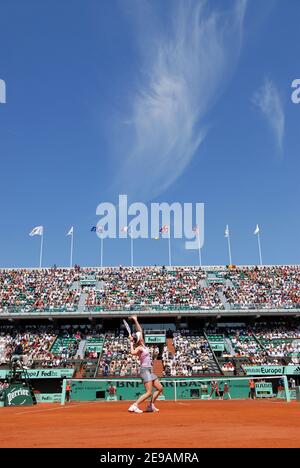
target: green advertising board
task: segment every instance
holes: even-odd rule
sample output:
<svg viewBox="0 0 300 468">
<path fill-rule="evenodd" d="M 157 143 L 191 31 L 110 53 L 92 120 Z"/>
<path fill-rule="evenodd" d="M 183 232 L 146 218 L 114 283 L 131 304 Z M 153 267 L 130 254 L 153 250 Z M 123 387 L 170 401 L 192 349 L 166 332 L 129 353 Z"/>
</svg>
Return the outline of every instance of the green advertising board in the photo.
<svg viewBox="0 0 300 468">
<path fill-rule="evenodd" d="M 166 337 L 163 333 L 163 335 L 147 335 L 146 333 L 145 338 L 145 343 L 148 344 L 156 344 L 165 343 L 166 341 Z"/>
<path fill-rule="evenodd" d="M 6 389 L 4 393 L 4 406 L 29 406 L 33 405 L 33 402 L 30 390 L 28 386 L 27 385 L 19 384 L 13 384 Z"/>
<path fill-rule="evenodd" d="M 86 351 L 95 352 L 99 353 L 102 352 L 103 347 L 103 343 L 99 344 L 95 343 L 91 344 L 87 344 L 85 349 Z"/>
<path fill-rule="evenodd" d="M 113 379 L 109 380 L 98 379 L 88 380 L 75 380 L 71 381 L 71 401 L 99 401 L 107 400 L 109 395 L 108 388 L 111 385 L 115 386 L 117 400 L 136 400 L 139 396 L 145 392 L 144 386 L 140 379 L 122 380 Z M 178 378 L 176 385 L 172 379 L 165 378 L 160 380 L 164 388 L 163 394 L 166 400 L 174 400 L 176 391 L 176 398 L 182 400 L 199 399 L 206 398 L 210 395 L 211 389 L 211 379 L 196 381 L 192 379 L 182 379 L 182 383 Z M 247 398 L 249 393 L 248 380 L 236 379 L 232 382 L 225 378 L 219 382 L 219 388 L 222 393 L 225 381 L 229 386 L 229 391 L 232 398 Z M 215 394 L 212 398 L 217 398 Z"/>
<path fill-rule="evenodd" d="M 50 394 L 42 393 L 40 393 L 35 394 L 37 402 L 40 403 L 60 403 L 61 401 L 61 393 L 48 393 Z"/>
<path fill-rule="evenodd" d="M 263 376 L 270 376 L 275 375 L 273 376 L 284 375 L 300 375 L 300 364 L 299 366 L 295 365 L 290 365 L 286 366 L 243 366 L 243 368 L 246 373 L 246 375 L 258 376 L 262 375 Z"/>
<path fill-rule="evenodd" d="M 225 349 L 224 343 L 216 342 L 209 342 L 211 349 L 215 352 L 223 352 Z"/>
<path fill-rule="evenodd" d="M 274 396 L 273 387 L 272 382 L 259 382 L 255 383 L 255 393 L 257 398 L 270 398 Z"/>
<path fill-rule="evenodd" d="M 72 377 L 74 373 L 74 369 L 72 368 L 64 368 L 50 369 L 44 368 L 46 369 L 31 369 L 27 370 L 27 374 L 30 379 L 39 379 L 60 378 L 58 379 L 65 378 L 72 378 Z M 11 370 L 7 369 L 3 369 L 1 370 L 0 371 L 0 379 L 6 379 L 9 375 Z"/>
</svg>

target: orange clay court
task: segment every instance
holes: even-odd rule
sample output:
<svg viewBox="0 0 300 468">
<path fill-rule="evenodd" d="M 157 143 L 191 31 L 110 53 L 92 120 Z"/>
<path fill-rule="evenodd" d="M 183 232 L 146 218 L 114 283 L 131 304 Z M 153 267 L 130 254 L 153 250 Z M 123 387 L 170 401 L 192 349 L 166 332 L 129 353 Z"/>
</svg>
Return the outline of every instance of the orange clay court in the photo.
<svg viewBox="0 0 300 468">
<path fill-rule="evenodd" d="M 241 447 L 300 447 L 300 404 L 295 402 L 289 403 L 269 400 L 261 401 L 228 401 L 159 402 L 160 413 L 131 414 L 127 412 L 128 402 L 105 403 L 93 402 L 71 403 L 65 406 L 57 404 L 41 404 L 34 407 L 11 407 L 0 409 L 0 447 L 56 447 L 137 448 L 154 448 Z"/>
</svg>

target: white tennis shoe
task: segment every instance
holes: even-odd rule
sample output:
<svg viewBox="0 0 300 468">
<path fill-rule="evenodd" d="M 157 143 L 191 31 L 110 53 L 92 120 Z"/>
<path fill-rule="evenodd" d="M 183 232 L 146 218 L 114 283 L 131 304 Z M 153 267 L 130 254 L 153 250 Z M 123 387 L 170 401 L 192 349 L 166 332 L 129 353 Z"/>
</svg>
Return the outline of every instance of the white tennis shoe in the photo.
<svg viewBox="0 0 300 468">
<path fill-rule="evenodd" d="M 128 409 L 129 412 L 139 413 L 143 413 L 143 411 L 139 408 L 138 407 L 136 404 L 132 404 Z"/>
<path fill-rule="evenodd" d="M 160 410 L 153 405 L 155 404 L 149 404 L 146 410 L 148 412 L 159 412 Z"/>
</svg>

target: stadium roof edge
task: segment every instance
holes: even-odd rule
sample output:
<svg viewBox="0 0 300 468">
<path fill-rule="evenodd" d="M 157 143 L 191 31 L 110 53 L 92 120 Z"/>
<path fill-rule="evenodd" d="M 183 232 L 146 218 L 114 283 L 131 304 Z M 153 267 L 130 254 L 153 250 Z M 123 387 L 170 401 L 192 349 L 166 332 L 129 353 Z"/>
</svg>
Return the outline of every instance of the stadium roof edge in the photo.
<svg viewBox="0 0 300 468">
<path fill-rule="evenodd" d="M 300 309 L 252 309 L 246 310 L 240 309 L 227 311 L 215 309 L 213 310 L 183 311 L 184 310 L 173 311 L 166 311 L 161 312 L 149 310 L 150 311 L 135 312 L 136 315 L 141 318 L 158 318 L 162 319 L 183 317 L 194 318 L 217 318 L 230 318 L 234 317 L 255 318 L 259 316 L 280 317 L 300 317 Z M 0 314 L 0 321 L 18 320 L 53 319 L 103 319 L 122 318 L 127 317 L 130 311 L 124 310 L 125 311 L 87 312 L 50 312 L 44 313 L 40 312 L 22 313 L 12 313 Z"/>
<path fill-rule="evenodd" d="M 78 266 L 80 269 L 95 270 L 117 269 L 121 268 L 133 270 L 137 269 L 148 268 L 165 268 L 166 270 L 170 270 L 184 268 L 198 269 L 200 268 L 204 270 L 215 269 L 224 269 L 228 268 L 228 265 L 206 265 L 201 267 L 196 265 L 175 265 L 171 266 L 163 265 L 150 265 L 134 266 L 132 267 L 128 265 L 110 266 L 106 266 L 102 267 L 98 266 Z M 70 270 L 76 267 L 58 266 L 54 265 L 52 266 L 45 266 L 41 268 L 37 267 L 0 267 L 0 272 L 4 271 L 19 270 L 35 271 L 36 270 L 46 270 L 55 268 L 59 270 Z M 300 264 L 265 264 L 261 266 L 254 264 L 249 264 L 237 265 L 231 265 L 237 268 L 261 268 L 284 267 L 300 267 Z"/>
</svg>

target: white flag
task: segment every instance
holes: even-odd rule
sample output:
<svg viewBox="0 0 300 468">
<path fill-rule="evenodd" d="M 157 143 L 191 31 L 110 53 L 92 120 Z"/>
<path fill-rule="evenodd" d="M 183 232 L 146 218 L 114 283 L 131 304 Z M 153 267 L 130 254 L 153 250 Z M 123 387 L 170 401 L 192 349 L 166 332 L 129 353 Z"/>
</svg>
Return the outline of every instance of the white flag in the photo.
<svg viewBox="0 0 300 468">
<path fill-rule="evenodd" d="M 29 235 L 31 236 L 40 235 L 40 236 L 43 235 L 43 226 L 38 226 L 36 227 L 31 231 Z"/>
<path fill-rule="evenodd" d="M 73 225 L 67 234 L 67 236 L 69 236 L 73 235 L 74 228 Z"/>
<path fill-rule="evenodd" d="M 260 231 L 260 229 L 258 225 L 257 224 L 255 231 L 254 230 L 254 235 L 257 235 Z"/>
<path fill-rule="evenodd" d="M 225 238 L 228 238 L 229 236 L 229 227 L 230 226 L 226 225 L 225 232 Z"/>
</svg>

